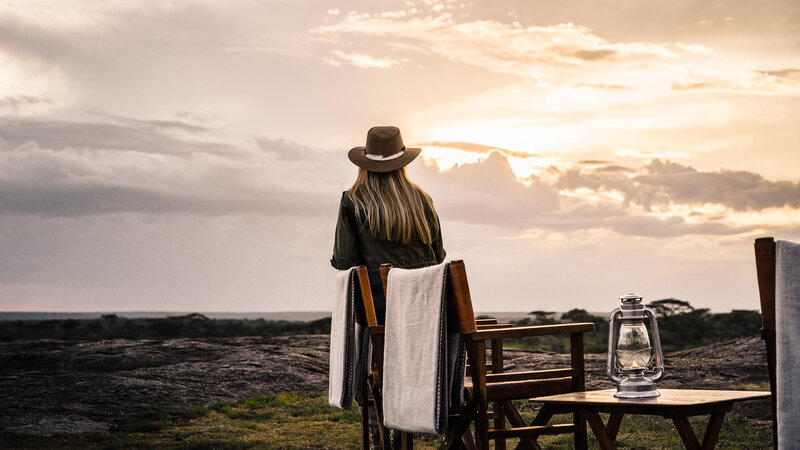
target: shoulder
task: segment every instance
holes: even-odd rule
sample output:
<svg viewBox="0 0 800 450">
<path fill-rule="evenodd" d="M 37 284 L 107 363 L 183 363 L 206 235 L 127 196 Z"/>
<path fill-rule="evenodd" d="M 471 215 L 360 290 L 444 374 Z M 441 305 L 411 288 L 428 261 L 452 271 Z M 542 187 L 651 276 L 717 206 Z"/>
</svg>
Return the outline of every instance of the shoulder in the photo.
<svg viewBox="0 0 800 450">
<path fill-rule="evenodd" d="M 343 209 L 354 210 L 354 204 L 349 192 L 350 191 L 344 190 L 342 194 L 340 202 L 340 208 Z"/>
</svg>

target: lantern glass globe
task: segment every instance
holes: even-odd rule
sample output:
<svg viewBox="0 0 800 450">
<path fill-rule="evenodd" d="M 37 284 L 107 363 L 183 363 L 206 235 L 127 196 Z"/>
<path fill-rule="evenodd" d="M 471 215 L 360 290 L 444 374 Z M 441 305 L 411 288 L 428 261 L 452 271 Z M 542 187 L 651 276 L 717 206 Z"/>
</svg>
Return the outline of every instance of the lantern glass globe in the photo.
<svg viewBox="0 0 800 450">
<path fill-rule="evenodd" d="M 653 353 L 648 332 L 644 324 L 640 322 L 631 324 L 624 323 L 620 326 L 618 343 L 617 344 L 617 358 L 620 370 L 643 370 L 647 369 L 653 358 Z"/>
</svg>

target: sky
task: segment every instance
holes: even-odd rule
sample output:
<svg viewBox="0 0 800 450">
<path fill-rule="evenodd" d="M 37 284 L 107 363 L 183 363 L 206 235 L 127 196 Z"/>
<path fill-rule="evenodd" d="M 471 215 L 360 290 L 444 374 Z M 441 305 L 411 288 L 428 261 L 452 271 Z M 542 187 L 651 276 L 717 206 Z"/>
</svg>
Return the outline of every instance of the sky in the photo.
<svg viewBox="0 0 800 450">
<path fill-rule="evenodd" d="M 423 148 L 422 156 L 407 167 L 410 178 L 430 194 L 440 215 L 447 259 L 465 259 L 476 311 L 570 310 L 611 311 L 621 295 L 635 291 L 648 301 L 672 297 L 718 312 L 759 308 L 752 242 L 763 235 L 800 242 L 800 3 L 793 0 L 737 1 L 476 1 L 446 0 L 380 1 L 269 0 L 265 1 L 0 1 L 0 311 L 278 311 L 330 309 L 334 271 L 329 264 L 340 195 L 355 181 L 356 169 L 345 156 L 350 148 L 364 144 L 370 126 L 397 125 L 407 145 Z"/>
</svg>

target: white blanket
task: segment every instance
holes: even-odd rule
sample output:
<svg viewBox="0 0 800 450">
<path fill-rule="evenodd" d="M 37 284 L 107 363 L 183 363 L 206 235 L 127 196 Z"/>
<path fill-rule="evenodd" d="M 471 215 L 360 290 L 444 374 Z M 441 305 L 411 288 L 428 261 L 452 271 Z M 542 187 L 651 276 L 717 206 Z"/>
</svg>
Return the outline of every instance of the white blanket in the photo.
<svg viewBox="0 0 800 450">
<path fill-rule="evenodd" d="M 463 401 L 463 389 L 465 358 L 459 333 L 447 334 L 447 287 L 448 263 L 415 270 L 391 269 L 387 284 L 383 393 L 384 424 L 388 428 L 422 434 L 441 434 L 445 431 L 450 406 Z"/>
<path fill-rule="evenodd" d="M 329 365 L 329 405 L 345 410 L 350 407 L 354 394 L 359 404 L 363 404 L 362 393 L 369 365 L 370 345 L 367 327 L 363 327 L 356 322 L 356 300 L 360 299 L 357 280 L 357 273 L 355 268 L 338 271 L 335 280 L 335 286 L 331 325 Z"/>
<path fill-rule="evenodd" d="M 786 241 L 776 241 L 776 361 L 778 440 L 780 449 L 800 449 L 800 244 Z"/>
</svg>

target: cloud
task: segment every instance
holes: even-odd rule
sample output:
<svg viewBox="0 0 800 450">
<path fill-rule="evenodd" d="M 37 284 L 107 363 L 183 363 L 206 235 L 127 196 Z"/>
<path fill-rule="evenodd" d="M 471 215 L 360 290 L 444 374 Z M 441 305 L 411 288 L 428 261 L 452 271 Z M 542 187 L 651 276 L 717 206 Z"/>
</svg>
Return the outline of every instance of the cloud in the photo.
<svg viewBox="0 0 800 450">
<path fill-rule="evenodd" d="M 518 182 L 505 156 L 498 152 L 491 152 L 487 158 L 479 163 L 457 166 L 445 172 L 440 172 L 433 166 L 418 166 L 420 181 L 420 185 L 437 194 L 433 198 L 441 215 L 449 220 L 457 220 L 469 223 L 489 224 L 525 230 L 530 224 L 531 218 L 545 211 L 556 211 L 560 205 L 557 192 L 537 179 L 527 186 Z"/>
<path fill-rule="evenodd" d="M 629 197 L 647 206 L 658 200 L 668 200 L 679 203 L 717 203 L 725 205 L 737 211 L 759 211 L 767 208 L 788 206 L 794 208 L 800 208 L 800 184 L 787 181 L 770 181 L 758 174 L 750 172 L 722 170 L 715 172 L 701 172 L 694 168 L 674 163 L 655 160 L 646 166 L 647 173 L 634 179 L 642 190 L 629 192 Z"/>
<path fill-rule="evenodd" d="M 570 169 L 562 175 L 555 185 L 562 189 L 574 190 L 584 188 L 594 191 L 611 190 L 622 193 L 626 202 L 638 204 L 648 209 L 658 209 L 674 204 L 694 205 L 715 204 L 723 205 L 733 211 L 759 211 L 771 208 L 789 207 L 800 208 L 800 184 L 787 181 L 770 181 L 753 172 L 721 170 L 714 172 L 703 172 L 688 166 L 658 160 L 654 160 L 641 168 L 641 173 L 634 176 L 629 171 L 615 170 L 585 170 L 578 168 Z"/>
<path fill-rule="evenodd" d="M 367 69 L 372 68 L 388 68 L 399 63 L 399 61 L 389 58 L 380 58 L 361 53 L 346 53 L 340 50 L 335 50 L 330 53 L 338 58 L 356 67 Z M 326 59 L 330 64 L 336 66 L 340 65 L 339 61 Z"/>
<path fill-rule="evenodd" d="M 219 140 L 214 129 L 177 121 L 106 117 L 106 121 L 80 123 L 27 119 L 0 122 L 0 210 L 2 214 L 71 217 L 129 213 L 150 214 L 183 214 L 213 216 L 246 215 L 312 217 L 328 210 L 340 190 L 345 189 L 354 171 L 340 152 L 326 152 L 280 139 L 257 137 L 246 143 L 229 143 Z M 433 141 L 425 144 L 429 149 L 450 148 L 480 156 L 474 162 L 455 165 L 442 172 L 435 166 L 418 162 L 413 170 L 423 186 L 436 194 L 433 198 L 447 220 L 503 227 L 513 236 L 534 229 L 557 231 L 600 229 L 640 236 L 673 236 L 687 234 L 736 234 L 763 225 L 752 221 L 742 227 L 725 220 L 726 212 L 759 211 L 771 208 L 800 208 L 800 183 L 771 181 L 747 171 L 704 172 L 688 166 L 655 159 L 642 166 L 627 167 L 600 160 L 586 160 L 572 166 L 542 166 L 543 172 L 531 171 L 521 178 L 514 166 L 527 158 L 545 162 L 546 157 L 473 143 Z"/>
<path fill-rule="evenodd" d="M 48 106 L 54 106 L 54 102 L 52 100 L 29 95 L 18 95 L 16 96 L 9 96 L 0 98 L 0 112 L 4 109 L 10 110 L 13 113 L 19 113 L 23 108 L 31 106 L 39 106 L 43 105 Z"/>
<path fill-rule="evenodd" d="M 697 47 L 677 46 L 644 42 L 610 42 L 596 35 L 587 27 L 568 23 L 549 26 L 523 26 L 517 22 L 507 23 L 490 20 L 478 20 L 467 22 L 457 22 L 450 13 L 421 17 L 386 17 L 379 15 L 352 13 L 338 23 L 320 26 L 312 30 L 313 34 L 334 40 L 343 35 L 375 36 L 393 41 L 401 40 L 406 47 L 421 53 L 431 52 L 450 61 L 479 66 L 493 72 L 508 73 L 542 81 L 551 81 L 552 74 L 548 71 L 548 67 L 577 67 L 582 65 L 607 61 L 620 63 L 652 59 L 672 59 L 684 54 L 695 53 Z"/>
<path fill-rule="evenodd" d="M 487 154 L 492 151 L 497 151 L 507 156 L 526 157 L 542 157 L 542 155 L 534 153 L 512 150 L 495 146 L 491 146 L 469 142 L 432 141 L 428 142 L 416 143 L 414 145 L 425 147 L 427 146 L 452 148 L 473 153 L 485 153 Z"/>
<path fill-rule="evenodd" d="M 35 142 L 43 148 L 62 148 L 66 147 L 77 148 L 131 151 L 159 154 L 188 155 L 195 151 L 214 153 L 230 153 L 235 151 L 234 147 L 228 144 L 197 139 L 197 133 L 191 138 L 178 138 L 170 132 L 176 129 L 183 131 L 203 132 L 209 129 L 176 121 L 161 121 L 157 120 L 145 121 L 133 119 L 122 119 L 118 116 L 108 116 L 116 119 L 112 122 L 107 121 L 85 122 L 71 122 L 48 119 L 0 119 L 0 137 L 11 147 L 20 146 L 28 142 Z"/>
<path fill-rule="evenodd" d="M 330 43 L 342 44 L 342 38 L 354 37 L 348 42 L 357 47 L 383 43 L 391 49 L 407 51 L 410 58 L 433 54 L 448 61 L 477 66 L 492 72 L 519 76 L 543 86 L 566 84 L 605 90 L 618 90 L 637 88 L 652 90 L 654 83 L 662 90 L 684 91 L 707 90 L 772 95 L 800 95 L 800 78 L 790 69 L 774 71 L 762 71 L 731 67 L 725 60 L 726 56 L 705 45 L 685 42 L 610 41 L 600 36 L 587 26 L 571 23 L 543 26 L 525 26 L 516 21 L 510 23 L 491 20 L 460 20 L 452 13 L 434 13 L 424 17 L 413 14 L 375 14 L 351 12 L 337 23 L 318 26 L 311 33 Z M 586 81 L 587 75 L 594 75 L 594 70 L 605 79 L 625 79 L 626 83 L 599 83 Z M 636 73 L 638 79 L 631 79 L 631 73 Z"/>
<path fill-rule="evenodd" d="M 671 89 L 678 91 L 690 91 L 699 90 L 706 91 L 739 92 L 780 95 L 800 95 L 800 71 L 789 69 L 778 71 L 721 70 L 717 69 L 708 69 L 693 68 L 677 78 L 671 83 Z"/>
<path fill-rule="evenodd" d="M 782 70 L 763 71 L 763 73 L 769 76 L 790 78 L 795 80 L 800 79 L 800 69 L 780 69 Z"/>
<path fill-rule="evenodd" d="M 572 86 L 578 88 L 584 88 L 582 87 L 604 90 L 618 91 L 621 90 L 628 90 L 632 88 L 629 86 L 614 84 L 587 83 L 580 82 L 582 83 L 577 83 Z"/>
<path fill-rule="evenodd" d="M 616 152 L 616 156 L 629 157 L 641 159 L 680 159 L 689 158 L 693 155 L 687 153 L 667 151 L 643 151 L 632 149 L 623 149 Z"/>
<path fill-rule="evenodd" d="M 557 174 L 552 182 L 533 176 L 528 179 L 528 186 L 516 181 L 507 156 L 492 150 L 487 158 L 476 162 L 454 166 L 441 174 L 432 165 L 414 168 L 413 176 L 432 194 L 442 217 L 466 223 L 496 226 L 505 229 L 508 236 L 526 236 L 534 229 L 547 233 L 564 233 L 584 230 L 607 230 L 621 235 L 663 238 L 687 235 L 734 235 L 785 226 L 798 221 L 792 217 L 800 207 L 800 184 L 786 181 L 770 181 L 752 172 L 723 170 L 712 172 L 703 172 L 688 166 L 655 160 L 638 167 L 627 167 L 600 160 L 587 160 Z M 771 211 L 763 216 L 740 215 L 748 211 Z"/>
<path fill-rule="evenodd" d="M 76 123 L 41 120 L 19 120 L 0 123 L 0 136 L 4 141 L 0 147 L 0 215 L 23 214 L 45 216 L 79 216 L 128 213 L 226 215 L 257 214 L 268 216 L 292 215 L 299 217 L 313 216 L 325 210 L 326 199 L 336 196 L 325 189 L 342 173 L 330 163 L 334 155 L 323 152 L 312 155 L 310 149 L 280 140 L 256 139 L 256 149 L 219 142 L 207 134 L 207 129 L 168 121 L 118 118 L 118 123 Z M 193 136 L 171 135 L 166 131 L 176 129 Z"/>
</svg>

